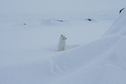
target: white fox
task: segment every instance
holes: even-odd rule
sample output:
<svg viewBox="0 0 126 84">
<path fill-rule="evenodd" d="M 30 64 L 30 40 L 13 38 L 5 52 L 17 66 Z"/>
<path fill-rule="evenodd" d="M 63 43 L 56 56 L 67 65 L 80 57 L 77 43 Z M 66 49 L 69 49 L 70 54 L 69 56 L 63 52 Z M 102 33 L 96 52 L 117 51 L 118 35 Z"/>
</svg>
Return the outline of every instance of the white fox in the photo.
<svg viewBox="0 0 126 84">
<path fill-rule="evenodd" d="M 59 51 L 63 51 L 66 50 L 66 44 L 65 40 L 68 39 L 63 35 L 61 35 L 59 41 L 58 45 L 58 49 Z"/>
</svg>

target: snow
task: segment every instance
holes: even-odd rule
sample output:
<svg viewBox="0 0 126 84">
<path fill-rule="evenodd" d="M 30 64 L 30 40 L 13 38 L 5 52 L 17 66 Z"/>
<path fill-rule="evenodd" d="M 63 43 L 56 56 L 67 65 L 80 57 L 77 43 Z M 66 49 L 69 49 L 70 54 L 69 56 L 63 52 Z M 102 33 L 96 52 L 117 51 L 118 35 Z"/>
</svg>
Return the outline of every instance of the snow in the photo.
<svg viewBox="0 0 126 84">
<path fill-rule="evenodd" d="M 126 24 L 125 25 L 126 17 L 126 10 L 123 10 L 121 14 L 119 14 L 119 10 L 125 6 L 124 0 L 115 0 L 117 1 L 111 0 L 102 1 L 96 0 L 97 1 L 89 0 L 67 1 L 59 0 L 61 1 L 55 0 L 51 0 L 53 1 L 47 0 L 48 1 L 40 0 L 19 0 L 19 3 L 15 0 L 10 1 L 6 0 L 5 1 L 1 1 L 0 5 L 0 9 L 2 12 L 0 15 L 0 76 L 0 84 L 126 84 L 126 51 L 125 53 L 126 47 L 126 28 L 125 30 Z M 67 50 L 63 51 L 58 51 L 57 48 L 58 41 L 61 34 L 65 35 L 67 39 L 66 42 Z M 87 19 L 91 19 L 93 21 L 88 21 Z M 112 3 L 118 3 L 118 7 L 117 4 Z M 8 3 L 5 2 L 8 1 Z"/>
</svg>

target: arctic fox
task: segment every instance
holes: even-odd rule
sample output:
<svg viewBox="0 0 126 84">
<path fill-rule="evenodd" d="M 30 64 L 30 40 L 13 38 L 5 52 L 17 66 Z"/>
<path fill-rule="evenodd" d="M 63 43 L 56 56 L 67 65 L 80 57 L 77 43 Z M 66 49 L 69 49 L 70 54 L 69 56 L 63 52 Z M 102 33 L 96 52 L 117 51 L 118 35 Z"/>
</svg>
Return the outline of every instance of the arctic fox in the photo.
<svg viewBox="0 0 126 84">
<path fill-rule="evenodd" d="M 63 51 L 66 50 L 66 44 L 65 40 L 68 39 L 63 35 L 61 34 L 58 45 L 58 49 L 59 51 Z"/>
</svg>

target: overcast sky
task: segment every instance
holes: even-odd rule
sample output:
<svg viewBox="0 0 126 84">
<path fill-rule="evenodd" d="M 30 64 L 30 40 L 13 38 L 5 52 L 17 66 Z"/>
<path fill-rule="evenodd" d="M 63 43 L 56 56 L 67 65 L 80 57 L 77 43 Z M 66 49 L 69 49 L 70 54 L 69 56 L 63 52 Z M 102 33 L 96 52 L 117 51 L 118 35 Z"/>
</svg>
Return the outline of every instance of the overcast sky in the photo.
<svg viewBox="0 0 126 84">
<path fill-rule="evenodd" d="M 55 12 L 53 13 L 68 12 L 73 12 L 90 11 L 110 9 L 114 9 L 119 8 L 119 9 L 125 7 L 126 3 L 126 0 L 0 0 L 0 12 L 3 13 L 50 13 Z"/>
</svg>

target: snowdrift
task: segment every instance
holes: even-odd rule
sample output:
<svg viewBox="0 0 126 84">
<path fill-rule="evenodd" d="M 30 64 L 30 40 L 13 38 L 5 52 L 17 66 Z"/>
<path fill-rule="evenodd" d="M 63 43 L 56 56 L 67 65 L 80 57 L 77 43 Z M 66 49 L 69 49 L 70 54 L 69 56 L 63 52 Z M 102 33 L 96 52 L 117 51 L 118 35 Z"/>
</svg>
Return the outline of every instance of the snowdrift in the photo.
<svg viewBox="0 0 126 84">
<path fill-rule="evenodd" d="M 63 53 L 63 54 L 56 57 L 54 62 L 56 62 L 57 60 L 56 66 L 58 66 L 58 69 L 62 70 L 65 72 L 70 69 L 72 69 L 71 70 L 68 75 L 61 79 L 56 83 L 53 84 L 125 84 L 126 82 L 125 77 L 126 79 L 126 55 L 125 49 L 126 51 L 126 28 L 125 30 L 126 24 L 125 25 L 126 19 L 126 11 L 123 11 L 123 12 L 117 19 L 110 28 L 103 36 L 101 39 L 91 43 L 87 45 L 82 46 L 79 48 L 72 51 L 66 52 L 68 53 Z M 65 69 L 64 67 L 65 64 Z"/>
<path fill-rule="evenodd" d="M 59 25 L 64 24 L 68 21 L 64 20 L 59 19 L 61 20 L 57 19 L 49 18 L 51 19 L 45 19 L 41 22 L 43 25 L 50 26 Z"/>
<path fill-rule="evenodd" d="M 53 57 L 52 59 L 51 57 L 52 70 L 54 73 L 62 76 L 53 83 L 56 84 L 121 84 L 119 83 L 124 84 L 126 83 L 125 77 L 126 79 L 126 65 L 125 67 L 126 61 L 126 51 L 125 53 L 126 47 L 126 35 L 125 37 L 126 32 L 125 27 L 126 27 L 125 23 L 126 19 L 125 13 L 126 15 L 126 11 L 124 11 L 117 19 L 110 28 L 103 36 L 102 38 L 96 41 L 83 46 L 79 47 L 75 49 Z"/>
<path fill-rule="evenodd" d="M 70 69 L 70 71 L 67 76 L 66 76 L 56 83 L 53 84 L 125 84 L 126 82 L 125 77 L 126 79 L 126 55 L 125 49 L 126 51 L 126 28 L 125 30 L 126 24 L 125 25 L 126 17 L 126 11 L 123 11 L 123 12 L 117 19 L 110 28 L 103 36 L 101 39 L 91 43 L 87 45 L 81 46 L 80 48 L 70 51 L 69 51 L 66 53 L 64 53 L 56 57 L 54 62 L 57 69 L 60 71 L 66 72 L 67 71 Z"/>
<path fill-rule="evenodd" d="M 101 39 L 95 41 L 85 45 L 78 47 L 77 48 L 61 52 L 56 55 L 51 56 L 35 61 L 20 64 L 9 66 L 1 66 L 0 69 L 0 84 L 126 84 L 126 51 L 125 53 L 126 47 L 126 28 L 125 30 L 126 24 L 125 25 L 126 17 L 126 11 L 124 10 L 110 28 L 103 36 Z M 55 21 L 51 19 L 44 22 L 50 25 L 51 24 L 55 24 L 51 22 L 55 22 Z"/>
</svg>

